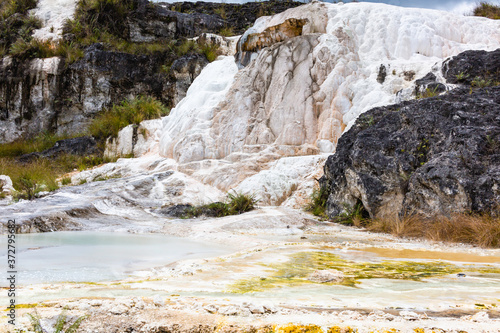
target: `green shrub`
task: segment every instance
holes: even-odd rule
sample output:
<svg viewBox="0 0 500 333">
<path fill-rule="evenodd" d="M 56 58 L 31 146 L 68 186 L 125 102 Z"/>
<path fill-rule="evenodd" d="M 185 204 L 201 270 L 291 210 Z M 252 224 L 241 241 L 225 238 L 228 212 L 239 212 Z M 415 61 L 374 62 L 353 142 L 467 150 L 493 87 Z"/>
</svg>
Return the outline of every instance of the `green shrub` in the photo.
<svg viewBox="0 0 500 333">
<path fill-rule="evenodd" d="M 41 21 L 37 18 L 28 14 L 28 11 L 36 7 L 37 0 L 0 0 L 0 56 L 2 57 L 8 55 L 10 49 L 15 42 L 20 39 L 28 43 L 29 43 L 32 38 L 32 31 L 41 27 Z"/>
<path fill-rule="evenodd" d="M 212 217 L 222 217 L 230 215 L 236 215 L 253 210 L 257 202 L 255 195 L 236 193 L 233 194 L 229 193 L 226 198 L 226 202 L 216 202 L 205 205 L 190 207 L 186 212 L 185 218 L 190 218 L 197 217 L 202 215 Z"/>
<path fill-rule="evenodd" d="M 219 35 L 226 37 L 235 36 L 235 33 L 233 27 L 224 27 L 219 31 Z"/>
<path fill-rule="evenodd" d="M 479 16 L 486 17 L 492 19 L 500 19 L 500 6 L 497 6 L 492 4 L 488 2 L 482 1 L 473 9 L 473 15 L 475 16 Z"/>
<path fill-rule="evenodd" d="M 310 199 L 310 203 L 306 206 L 305 210 L 312 213 L 314 215 L 323 218 L 327 218 L 326 209 L 326 205 L 328 197 L 328 193 L 325 187 L 320 187 L 319 189 L 315 189 L 311 195 Z"/>
<path fill-rule="evenodd" d="M 251 194 L 244 194 L 234 192 L 236 193 L 228 193 L 227 198 L 227 206 L 229 214 L 227 215 L 234 215 L 241 214 L 245 212 L 250 211 L 254 209 L 257 202 L 255 195 Z"/>
<path fill-rule="evenodd" d="M 168 115 L 169 111 L 161 102 L 152 97 L 139 97 L 137 98 L 125 101 L 106 110 L 94 119 L 89 128 L 92 135 L 96 138 L 103 140 L 109 137 L 116 137 L 121 129 L 131 124 L 135 124 L 138 125 L 141 121 L 150 119 L 159 118 Z"/>
</svg>

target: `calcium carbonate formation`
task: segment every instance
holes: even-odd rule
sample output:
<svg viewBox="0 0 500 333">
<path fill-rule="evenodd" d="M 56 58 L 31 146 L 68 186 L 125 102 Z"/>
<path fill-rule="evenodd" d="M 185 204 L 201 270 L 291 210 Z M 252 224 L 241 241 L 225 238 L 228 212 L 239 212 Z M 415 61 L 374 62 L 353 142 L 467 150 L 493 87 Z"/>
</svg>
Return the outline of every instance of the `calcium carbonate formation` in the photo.
<svg viewBox="0 0 500 333">
<path fill-rule="evenodd" d="M 125 128 L 107 152 L 134 152 L 137 156 L 148 154 L 171 160 L 176 170 L 222 191 L 234 190 L 257 193 L 262 203 L 298 206 L 304 203 L 320 175 L 326 155 L 334 152 L 339 138 L 353 123 L 359 115 L 371 108 L 413 98 L 414 81 L 432 72 L 444 83 L 440 72 L 442 60 L 469 49 L 493 50 L 500 47 L 500 21 L 434 10 L 397 7 L 383 4 L 367 3 L 331 4 L 315 1 L 272 16 L 261 17 L 240 39 L 236 56 L 220 57 L 205 68 L 190 87 L 185 98 L 161 121 L 151 121 L 141 125 L 145 129 L 134 145 L 130 128 Z M 59 31 L 60 22 L 74 11 L 74 0 L 65 1 L 66 11 L 55 10 L 53 0 L 42 0 L 35 12 L 45 20 L 45 26 L 35 34 L 40 34 L 53 26 Z"/>
</svg>

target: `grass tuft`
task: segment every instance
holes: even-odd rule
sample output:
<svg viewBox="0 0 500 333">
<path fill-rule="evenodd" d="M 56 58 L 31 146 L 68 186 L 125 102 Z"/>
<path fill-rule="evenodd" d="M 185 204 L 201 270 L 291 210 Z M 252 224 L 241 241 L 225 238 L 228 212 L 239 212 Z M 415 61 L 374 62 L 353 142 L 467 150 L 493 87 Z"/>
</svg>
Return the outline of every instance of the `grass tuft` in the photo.
<svg viewBox="0 0 500 333">
<path fill-rule="evenodd" d="M 234 31 L 233 27 L 226 27 L 228 26 L 224 27 L 219 31 L 219 35 L 221 36 L 228 37 L 234 36 L 237 34 Z"/>
<path fill-rule="evenodd" d="M 433 89 L 427 88 L 424 92 L 420 93 L 417 94 L 416 99 L 422 99 L 434 97 L 440 94 L 439 93 L 437 90 L 438 87 L 436 87 Z"/>
<path fill-rule="evenodd" d="M 137 125 L 144 120 L 159 118 L 168 115 L 170 110 L 164 106 L 161 102 L 152 97 L 141 97 L 136 98 L 125 101 L 106 110 L 95 118 L 91 124 L 89 129 L 91 134 L 97 139 L 104 140 L 109 137 L 116 137 L 121 129 L 131 124 Z"/>
<path fill-rule="evenodd" d="M 310 198 L 310 202 L 305 208 L 306 211 L 310 212 L 314 215 L 323 218 L 327 218 L 326 209 L 326 205 L 328 197 L 328 191 L 323 186 L 318 189 L 314 189 L 313 193 L 312 193 Z"/>
<path fill-rule="evenodd" d="M 79 317 L 70 325 L 66 314 L 67 308 L 64 308 L 60 315 L 57 317 L 55 325 L 51 331 L 55 333 L 76 333 L 83 320 L 84 320 L 88 317 L 84 316 Z M 32 327 L 33 332 L 38 333 L 43 333 L 47 332 L 42 328 L 40 321 L 41 321 L 41 317 L 35 309 L 34 314 L 28 314 Z M 65 331 L 65 327 L 67 327 Z"/>
<path fill-rule="evenodd" d="M 475 16 L 479 16 L 488 18 L 493 19 L 500 19 L 500 6 L 494 5 L 490 3 L 485 1 L 481 1 L 473 10 L 473 15 Z"/>
<path fill-rule="evenodd" d="M 226 202 L 216 202 L 205 205 L 197 206 L 192 207 L 186 211 L 186 215 L 185 218 L 191 218 L 201 216 L 218 217 L 222 217 L 230 215 L 236 215 L 244 213 L 250 211 L 254 209 L 257 202 L 255 195 L 244 194 L 238 193 L 229 193 L 226 198 Z"/>
</svg>

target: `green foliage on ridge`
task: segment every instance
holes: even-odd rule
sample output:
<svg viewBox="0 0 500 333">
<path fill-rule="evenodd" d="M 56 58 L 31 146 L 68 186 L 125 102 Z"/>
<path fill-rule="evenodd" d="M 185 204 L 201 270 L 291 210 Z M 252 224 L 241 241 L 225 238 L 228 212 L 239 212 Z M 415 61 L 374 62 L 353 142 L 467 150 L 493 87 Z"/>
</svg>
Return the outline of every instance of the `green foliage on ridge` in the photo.
<svg viewBox="0 0 500 333">
<path fill-rule="evenodd" d="M 490 3 L 485 1 L 481 1 L 473 10 L 473 15 L 476 16 L 486 17 L 488 18 L 497 20 L 500 19 L 500 6 L 494 5 Z"/>
<path fill-rule="evenodd" d="M 11 48 L 14 44 L 29 43 L 33 38 L 32 36 L 33 30 L 37 29 L 41 27 L 41 21 L 37 18 L 29 14 L 28 11 L 36 7 L 37 0 L 0 0 L 0 57 L 2 57 L 9 54 Z"/>
<path fill-rule="evenodd" d="M 121 129 L 131 124 L 136 125 L 145 120 L 153 119 L 168 115 L 170 110 L 155 98 L 149 96 L 145 97 L 141 96 L 140 97 L 127 100 L 106 110 L 95 118 L 91 124 L 89 129 L 91 134 L 97 139 L 104 140 L 110 137 L 116 137 Z"/>
</svg>

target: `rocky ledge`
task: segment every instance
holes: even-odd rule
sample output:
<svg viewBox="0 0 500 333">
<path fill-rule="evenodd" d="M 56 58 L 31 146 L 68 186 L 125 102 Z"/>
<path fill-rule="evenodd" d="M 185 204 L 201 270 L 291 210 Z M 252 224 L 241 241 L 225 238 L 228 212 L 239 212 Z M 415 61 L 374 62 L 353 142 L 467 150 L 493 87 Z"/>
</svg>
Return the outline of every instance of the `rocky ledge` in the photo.
<svg viewBox="0 0 500 333">
<path fill-rule="evenodd" d="M 447 93 L 433 97 L 414 100 L 390 106 L 375 108 L 360 116 L 353 127 L 340 138 L 336 154 L 329 157 L 324 168 L 325 174 L 321 180 L 322 187 L 328 191 L 327 215 L 334 218 L 360 203 L 373 219 L 415 213 L 425 216 L 444 215 L 461 212 L 471 212 L 497 215 L 500 201 L 500 97 L 499 74 L 500 62 L 497 52 L 468 51 L 444 62 L 442 72 L 448 83 L 463 83 Z"/>
</svg>

